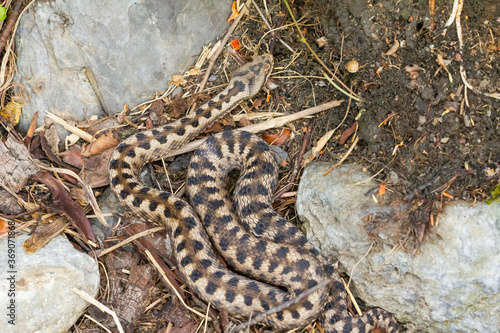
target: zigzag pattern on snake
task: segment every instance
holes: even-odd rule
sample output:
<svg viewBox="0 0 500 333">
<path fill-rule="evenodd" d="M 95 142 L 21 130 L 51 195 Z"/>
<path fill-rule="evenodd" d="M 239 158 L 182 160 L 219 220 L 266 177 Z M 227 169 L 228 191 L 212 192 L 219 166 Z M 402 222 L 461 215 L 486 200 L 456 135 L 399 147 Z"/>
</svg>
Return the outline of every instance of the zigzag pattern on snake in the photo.
<svg viewBox="0 0 500 333">
<path fill-rule="evenodd" d="M 271 196 L 277 181 L 278 165 L 267 144 L 253 134 L 235 131 L 220 133 L 208 139 L 193 156 L 188 171 L 186 185 L 190 204 L 170 193 L 149 187 L 139 180 L 140 169 L 146 164 L 158 159 L 197 136 L 243 101 L 257 94 L 264 84 L 272 71 L 273 59 L 271 55 L 262 55 L 235 71 L 227 88 L 207 103 L 185 117 L 165 126 L 138 133 L 125 139 L 116 149 L 111 158 L 109 168 L 111 185 L 119 200 L 139 216 L 166 226 L 170 232 L 178 267 L 188 286 L 203 299 L 218 308 L 225 309 L 233 316 L 244 318 L 253 317 L 279 305 L 324 281 L 333 281 L 283 310 L 267 316 L 264 323 L 279 331 L 302 327 L 321 316 L 325 332 L 368 332 L 375 328 L 380 328 L 392 333 L 399 330 L 393 315 L 381 309 L 372 309 L 359 318 L 350 317 L 347 311 L 345 288 L 336 272 L 297 228 L 274 211 L 271 205 Z M 223 185 L 229 171 L 236 168 L 241 170 L 240 177 L 234 190 L 234 206 Z M 229 269 L 217 258 L 214 247 L 233 270 Z"/>
</svg>

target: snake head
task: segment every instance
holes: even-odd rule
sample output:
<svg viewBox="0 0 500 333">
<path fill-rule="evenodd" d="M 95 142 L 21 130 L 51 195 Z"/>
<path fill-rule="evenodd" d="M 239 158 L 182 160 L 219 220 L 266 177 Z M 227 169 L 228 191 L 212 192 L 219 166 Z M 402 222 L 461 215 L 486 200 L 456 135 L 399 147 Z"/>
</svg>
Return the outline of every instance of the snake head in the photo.
<svg viewBox="0 0 500 333">
<path fill-rule="evenodd" d="M 250 62 L 242 66 L 233 72 L 232 80 L 235 85 L 244 89 L 246 97 L 247 98 L 254 96 L 261 90 L 271 73 L 273 68 L 273 56 L 269 54 L 265 54 L 257 56 Z"/>
</svg>

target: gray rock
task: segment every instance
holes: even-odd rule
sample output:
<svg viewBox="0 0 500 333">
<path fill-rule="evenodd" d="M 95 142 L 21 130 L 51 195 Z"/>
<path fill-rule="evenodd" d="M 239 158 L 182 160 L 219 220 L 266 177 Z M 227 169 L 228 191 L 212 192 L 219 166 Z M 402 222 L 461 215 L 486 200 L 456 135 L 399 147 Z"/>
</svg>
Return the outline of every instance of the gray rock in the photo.
<svg viewBox="0 0 500 333">
<path fill-rule="evenodd" d="M 134 106 L 154 96 L 155 92 L 165 89 L 173 74 L 180 73 L 195 61 L 203 46 L 221 34 L 227 26 L 226 20 L 230 13 L 231 0 L 209 0 L 205 1 L 117 0 L 96 1 L 80 0 L 37 1 L 23 16 L 17 33 L 18 66 L 21 83 L 30 92 L 30 103 L 23 108 L 20 127 L 26 131 L 35 112 L 40 110 L 39 125 L 43 122 L 44 111 L 49 110 L 66 119 L 74 120 L 85 119 L 83 109 L 88 116 L 103 113 L 111 114 L 122 110 L 125 104 Z"/>
<path fill-rule="evenodd" d="M 66 238 L 59 235 L 38 251 L 28 256 L 22 247 L 23 242 L 28 239 L 28 235 L 20 235 L 14 239 L 0 238 L 0 305 L 4 312 L 3 317 L 0 321 L 0 332 L 44 332 L 48 333 L 65 332 L 70 328 L 83 313 L 88 303 L 73 292 L 72 287 L 84 291 L 93 297 L 97 295 L 100 281 L 98 265 L 91 257 L 76 250 Z M 15 326 L 9 324 L 10 317 L 6 316 L 7 307 L 11 299 L 15 299 Z M 9 249 L 14 251 L 14 262 L 9 262 Z M 10 288 L 15 294 L 15 298 L 8 295 Z M 9 279 L 14 273 L 15 277 L 12 281 L 15 285 L 15 289 Z M 15 265 L 13 267 L 7 266 L 11 264 Z"/>
<path fill-rule="evenodd" d="M 304 225 L 308 237 L 317 242 L 321 251 L 328 257 L 337 257 L 352 278 L 361 298 L 370 306 L 381 307 L 395 314 L 400 321 L 409 322 L 416 329 L 428 332 L 498 332 L 500 307 L 500 202 L 489 205 L 482 203 L 474 204 L 455 202 L 447 206 L 438 221 L 435 231 L 440 237 L 429 235 L 420 248 L 421 252 L 413 257 L 402 250 L 391 253 L 391 224 L 382 230 L 389 230 L 387 235 L 377 235 L 389 242 L 374 249 L 362 260 L 371 245 L 363 226 L 362 217 L 385 208 L 376 206 L 369 197 L 363 196 L 367 188 L 376 185 L 354 186 L 352 184 L 370 177 L 355 166 L 342 166 L 323 178 L 323 173 L 330 167 L 331 163 L 315 163 L 306 168 L 299 186 L 297 202 L 297 211 Z"/>
</svg>

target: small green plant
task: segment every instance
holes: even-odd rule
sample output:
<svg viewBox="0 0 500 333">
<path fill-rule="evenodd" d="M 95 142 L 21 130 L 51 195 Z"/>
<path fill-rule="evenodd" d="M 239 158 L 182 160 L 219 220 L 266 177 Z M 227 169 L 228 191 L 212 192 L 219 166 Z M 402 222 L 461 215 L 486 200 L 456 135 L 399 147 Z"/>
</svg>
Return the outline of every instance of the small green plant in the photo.
<svg viewBox="0 0 500 333">
<path fill-rule="evenodd" d="M 487 204 L 491 204 L 493 201 L 498 200 L 499 200 L 500 196 L 500 182 L 496 187 L 496 188 L 490 191 L 492 197 L 486 200 Z"/>
<path fill-rule="evenodd" d="M 0 21 L 6 20 L 4 19 L 7 17 L 6 12 L 7 14 L 7 9 L 5 7 L 1 6 L 0 7 Z"/>
</svg>

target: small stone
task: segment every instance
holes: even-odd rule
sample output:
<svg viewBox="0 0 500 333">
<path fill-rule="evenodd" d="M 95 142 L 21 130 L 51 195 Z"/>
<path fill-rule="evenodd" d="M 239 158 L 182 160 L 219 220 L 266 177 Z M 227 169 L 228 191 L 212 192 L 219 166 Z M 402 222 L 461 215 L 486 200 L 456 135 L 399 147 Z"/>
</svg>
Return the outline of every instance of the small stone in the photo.
<svg viewBox="0 0 500 333">
<path fill-rule="evenodd" d="M 75 288 L 88 294 L 92 297 L 96 297 L 99 290 L 100 277 L 98 263 L 90 256 L 76 250 L 70 242 L 63 236 L 57 236 L 37 252 L 28 255 L 21 245 L 30 237 L 22 233 L 14 239 L 8 238 L 0 239 L 0 290 L 3 294 L 0 298 L 0 305 L 4 311 L 4 318 L 0 322 L 0 332 L 67 332 L 73 325 L 86 309 L 89 303 L 71 290 Z M 9 324 L 5 313 L 11 299 L 15 299 L 15 326 Z M 15 265 L 7 269 L 6 265 L 9 261 L 9 255 L 7 249 L 15 250 Z M 9 288 L 14 290 L 15 298 L 9 297 L 7 292 Z"/>
</svg>

